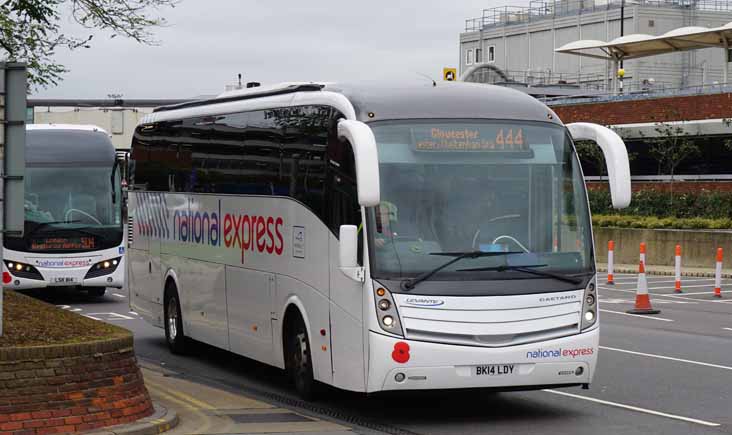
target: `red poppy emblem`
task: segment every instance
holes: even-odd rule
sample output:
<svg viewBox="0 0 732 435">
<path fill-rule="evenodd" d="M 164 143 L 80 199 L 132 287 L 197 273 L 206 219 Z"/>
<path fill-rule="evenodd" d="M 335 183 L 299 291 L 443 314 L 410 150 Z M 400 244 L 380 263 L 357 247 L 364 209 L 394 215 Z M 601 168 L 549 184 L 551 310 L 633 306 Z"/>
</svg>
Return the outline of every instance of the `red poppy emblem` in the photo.
<svg viewBox="0 0 732 435">
<path fill-rule="evenodd" d="M 392 353 L 392 359 L 398 363 L 403 364 L 407 362 L 411 358 L 409 353 L 410 349 L 409 345 L 405 342 L 397 342 L 394 346 L 394 350 Z"/>
</svg>

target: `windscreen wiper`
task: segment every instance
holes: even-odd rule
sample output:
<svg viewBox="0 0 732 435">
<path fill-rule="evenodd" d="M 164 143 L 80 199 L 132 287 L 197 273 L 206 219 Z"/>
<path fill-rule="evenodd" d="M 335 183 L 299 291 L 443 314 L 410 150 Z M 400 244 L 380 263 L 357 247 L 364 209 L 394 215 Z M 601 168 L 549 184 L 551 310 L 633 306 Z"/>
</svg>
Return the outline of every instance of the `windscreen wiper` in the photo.
<svg viewBox="0 0 732 435">
<path fill-rule="evenodd" d="M 500 256 L 518 254 L 522 254 L 525 252 L 494 252 L 472 251 L 465 252 L 441 252 L 431 253 L 428 255 L 443 256 L 453 256 L 454 258 L 446 263 L 431 270 L 423 273 L 411 279 L 408 279 L 401 282 L 401 288 L 405 291 L 410 291 L 419 283 L 428 279 L 438 272 L 463 259 L 468 258 L 474 258 Z"/>
<path fill-rule="evenodd" d="M 582 283 L 582 280 L 568 276 L 540 270 L 536 270 L 533 268 L 546 267 L 546 264 L 534 264 L 532 265 L 505 265 L 493 267 L 474 268 L 464 269 L 460 269 L 457 271 L 496 271 L 500 272 L 507 271 L 517 271 L 538 276 L 547 277 L 570 283 L 576 285 Z"/>
</svg>

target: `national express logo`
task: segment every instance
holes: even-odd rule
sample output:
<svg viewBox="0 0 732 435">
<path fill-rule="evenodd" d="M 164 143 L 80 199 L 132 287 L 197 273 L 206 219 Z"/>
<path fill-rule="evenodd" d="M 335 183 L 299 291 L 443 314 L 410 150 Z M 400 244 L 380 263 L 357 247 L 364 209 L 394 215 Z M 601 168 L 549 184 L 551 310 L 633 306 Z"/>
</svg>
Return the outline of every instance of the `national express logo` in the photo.
<svg viewBox="0 0 732 435">
<path fill-rule="evenodd" d="M 282 233 L 284 222 L 282 217 L 253 215 L 244 213 L 221 213 L 221 200 L 219 200 L 217 210 L 193 210 L 193 200 L 187 197 L 187 208 L 173 211 L 171 228 L 171 213 L 163 194 L 140 192 L 138 196 L 138 212 L 136 221 L 138 232 L 143 236 L 192 244 L 235 249 L 241 252 L 241 260 L 243 265 L 246 251 L 280 256 L 284 249 L 284 241 Z"/>
</svg>

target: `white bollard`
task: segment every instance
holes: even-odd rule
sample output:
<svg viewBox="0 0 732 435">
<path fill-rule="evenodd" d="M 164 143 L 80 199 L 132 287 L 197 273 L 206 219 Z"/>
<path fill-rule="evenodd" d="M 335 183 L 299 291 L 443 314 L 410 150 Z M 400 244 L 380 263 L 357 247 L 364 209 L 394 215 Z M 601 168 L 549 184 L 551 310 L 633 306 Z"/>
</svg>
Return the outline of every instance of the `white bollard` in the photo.
<svg viewBox="0 0 732 435">
<path fill-rule="evenodd" d="M 681 286 L 681 246 L 676 244 L 675 251 L 675 293 L 682 293 Z"/>
<path fill-rule="evenodd" d="M 610 240 L 608 243 L 608 257 L 607 276 L 607 280 L 606 284 L 610 285 L 614 285 L 614 241 Z"/>
<path fill-rule="evenodd" d="M 714 297 L 720 298 L 722 297 L 721 290 L 721 276 L 722 272 L 723 252 L 723 248 L 718 248 L 716 258 L 715 284 Z"/>
</svg>

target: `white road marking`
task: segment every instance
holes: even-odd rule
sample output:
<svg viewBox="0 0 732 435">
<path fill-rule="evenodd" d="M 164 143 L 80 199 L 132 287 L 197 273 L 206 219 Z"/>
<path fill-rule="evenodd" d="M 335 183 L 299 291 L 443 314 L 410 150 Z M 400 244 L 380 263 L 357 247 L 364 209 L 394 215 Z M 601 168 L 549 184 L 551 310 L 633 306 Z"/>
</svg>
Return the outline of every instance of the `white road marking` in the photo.
<svg viewBox="0 0 732 435">
<path fill-rule="evenodd" d="M 56 306 L 63 310 L 67 310 L 73 312 L 79 312 L 83 310 L 80 308 L 72 308 L 71 306 L 67 305 L 58 305 Z"/>
<path fill-rule="evenodd" d="M 683 285 L 683 282 L 682 285 L 682 290 L 686 288 L 693 288 L 714 287 L 713 284 L 701 285 Z M 647 289 L 652 290 L 660 289 L 663 290 L 673 290 L 676 288 L 673 286 L 662 286 L 660 287 L 650 287 Z"/>
<path fill-rule="evenodd" d="M 727 301 L 717 299 L 715 300 L 701 299 L 686 297 L 682 296 L 685 294 L 678 294 L 676 295 L 670 294 L 648 293 L 655 297 L 659 297 L 672 298 L 684 300 L 692 300 L 701 302 L 718 303 L 732 303 L 732 300 L 725 300 Z M 635 294 L 637 292 L 634 290 L 620 289 L 601 286 L 597 287 L 602 290 L 607 290 L 616 291 Z M 712 292 L 704 293 L 705 294 L 709 294 Z"/>
<path fill-rule="evenodd" d="M 599 300 L 600 303 L 619 304 L 632 304 L 635 302 L 630 299 L 608 298 L 603 298 Z M 666 304 L 698 304 L 698 302 L 692 301 L 680 301 L 676 300 L 656 299 L 653 303 Z"/>
<path fill-rule="evenodd" d="M 732 371 L 732 367 L 715 364 L 708 363 L 697 361 L 678 358 L 671 357 L 662 355 L 639 352 L 616 348 L 609 347 L 605 346 L 599 346 L 600 349 L 608 350 L 635 355 L 648 357 L 667 360 L 708 367 L 715 368 Z"/>
<path fill-rule="evenodd" d="M 702 420 L 661 412 L 620 403 L 603 400 L 590 397 L 553 390 L 545 389 L 544 391 L 550 393 L 592 402 L 610 406 L 648 414 L 692 423 L 713 427 L 718 427 L 720 424 Z"/>
<path fill-rule="evenodd" d="M 690 295 L 698 295 L 713 294 L 713 289 L 708 290 L 710 291 L 704 292 L 697 292 L 689 293 L 685 292 L 681 294 Z M 721 293 L 732 293 L 732 290 L 722 290 Z"/>
<path fill-rule="evenodd" d="M 651 320 L 665 321 L 669 322 L 673 322 L 675 320 L 658 317 L 654 316 L 656 315 L 651 316 L 641 315 L 615 311 L 608 310 L 604 309 L 600 309 L 599 312 L 604 312 L 616 314 L 629 316 L 646 319 Z"/>
<path fill-rule="evenodd" d="M 682 275 L 682 284 L 685 282 L 692 282 L 696 281 L 709 282 L 714 283 L 714 278 L 705 278 L 689 279 L 685 279 Z M 656 280 L 647 276 L 648 283 L 650 284 L 673 283 L 675 283 L 675 279 L 667 280 Z M 637 279 L 624 279 L 625 282 L 619 284 L 629 284 L 637 282 Z M 620 282 L 616 282 L 617 285 Z"/>
<path fill-rule="evenodd" d="M 87 316 L 96 320 L 108 321 L 123 320 L 134 320 L 134 318 L 122 314 L 111 312 L 105 312 L 101 313 L 88 313 Z M 104 316 L 104 319 L 100 319 L 92 316 Z"/>
<path fill-rule="evenodd" d="M 121 294 L 115 293 L 113 293 L 113 295 L 119 298 L 126 298 L 126 296 Z"/>
<path fill-rule="evenodd" d="M 732 328 L 727 328 L 725 327 L 721 329 L 732 331 Z"/>
</svg>

